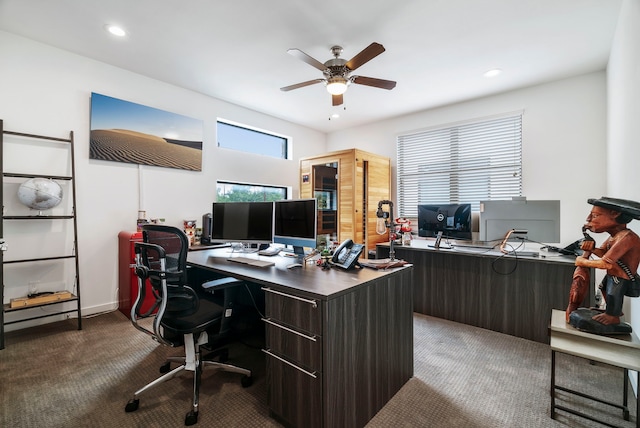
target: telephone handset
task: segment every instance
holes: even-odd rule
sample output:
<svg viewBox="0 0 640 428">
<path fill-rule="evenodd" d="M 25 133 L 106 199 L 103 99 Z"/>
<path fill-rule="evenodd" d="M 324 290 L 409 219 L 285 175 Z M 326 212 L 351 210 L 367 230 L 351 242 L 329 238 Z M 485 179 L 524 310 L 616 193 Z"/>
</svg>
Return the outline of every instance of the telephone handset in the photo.
<svg viewBox="0 0 640 428">
<path fill-rule="evenodd" d="M 364 245 L 355 243 L 350 239 L 343 241 L 335 251 L 331 260 L 332 264 L 344 269 L 351 269 L 357 265 L 358 265 L 358 258 L 364 249 Z"/>
</svg>

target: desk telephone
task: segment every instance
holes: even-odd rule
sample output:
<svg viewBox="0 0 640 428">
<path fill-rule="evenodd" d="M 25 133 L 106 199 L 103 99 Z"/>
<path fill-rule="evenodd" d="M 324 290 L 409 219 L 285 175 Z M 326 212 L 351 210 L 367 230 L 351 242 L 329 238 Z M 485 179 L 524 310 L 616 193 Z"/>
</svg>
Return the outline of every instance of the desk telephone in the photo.
<svg viewBox="0 0 640 428">
<path fill-rule="evenodd" d="M 332 265 L 348 270 L 354 268 L 358 263 L 358 258 L 364 249 L 364 245 L 360 244 L 355 244 L 351 239 L 347 239 L 336 249 L 331 259 Z"/>
</svg>

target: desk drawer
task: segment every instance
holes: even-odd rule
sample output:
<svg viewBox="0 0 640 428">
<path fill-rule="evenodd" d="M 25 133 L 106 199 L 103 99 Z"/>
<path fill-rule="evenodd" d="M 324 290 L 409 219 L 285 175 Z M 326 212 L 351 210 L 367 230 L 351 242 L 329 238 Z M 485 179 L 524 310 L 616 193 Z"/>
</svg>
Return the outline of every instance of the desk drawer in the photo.
<svg viewBox="0 0 640 428">
<path fill-rule="evenodd" d="M 265 307 L 266 317 L 279 323 L 279 324 L 293 327 L 295 330 L 308 333 L 311 335 L 322 335 L 322 312 L 323 302 L 318 300 L 303 298 L 288 292 L 284 292 L 268 287 L 263 287 L 265 294 Z"/>
<path fill-rule="evenodd" d="M 267 382 L 267 398 L 271 414 L 286 426 L 297 427 L 314 428 L 323 426 L 322 398 L 322 379 L 320 375 L 311 376 L 267 353 L 266 364 Z"/>
<path fill-rule="evenodd" d="M 284 357 L 302 367 L 311 371 L 322 371 L 322 345 L 321 336 L 315 335 L 311 335 L 297 331 L 291 327 L 280 324 L 277 320 L 268 319 L 263 320 L 266 326 L 266 343 L 268 348 L 273 353 Z"/>
</svg>

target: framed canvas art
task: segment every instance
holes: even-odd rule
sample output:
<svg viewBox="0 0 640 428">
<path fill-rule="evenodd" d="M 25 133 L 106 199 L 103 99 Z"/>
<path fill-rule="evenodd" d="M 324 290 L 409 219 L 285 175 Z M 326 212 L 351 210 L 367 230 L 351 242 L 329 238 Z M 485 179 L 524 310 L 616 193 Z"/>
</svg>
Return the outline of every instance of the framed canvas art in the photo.
<svg viewBox="0 0 640 428">
<path fill-rule="evenodd" d="M 90 159 L 138 164 L 198 171 L 202 168 L 203 121 L 192 118 L 95 93 L 91 93 Z"/>
</svg>

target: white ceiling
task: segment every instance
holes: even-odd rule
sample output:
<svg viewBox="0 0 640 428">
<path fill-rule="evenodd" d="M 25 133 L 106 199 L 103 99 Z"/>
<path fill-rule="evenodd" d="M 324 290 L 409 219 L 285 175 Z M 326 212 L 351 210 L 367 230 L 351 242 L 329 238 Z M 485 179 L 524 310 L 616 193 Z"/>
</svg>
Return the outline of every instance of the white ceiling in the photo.
<svg viewBox="0 0 640 428">
<path fill-rule="evenodd" d="M 398 0 L 394 1 L 342 0 L 0 0 L 0 29 L 51 45 L 125 69 L 325 132 L 330 132 L 387 118 L 570 76 L 605 69 L 622 0 Z M 295 47 L 323 63 L 332 58 L 330 48 L 336 44 L 345 48 L 342 57 L 348 60 L 374 41 L 383 44 L 386 51 L 358 69 L 354 74 L 397 81 L 397 87 L 391 91 L 353 84 L 345 94 L 343 107 L 331 107 L 331 97 L 321 83 L 287 92 L 279 91 L 280 87 L 323 77 L 319 70 L 287 54 L 287 49 Z M 104 25 L 114 23 L 129 31 L 125 39 L 117 39 L 105 31 Z M 501 75 L 490 79 L 483 77 L 483 72 L 496 67 L 505 70 Z M 335 111 L 341 115 L 340 119 L 327 120 Z"/>
</svg>

